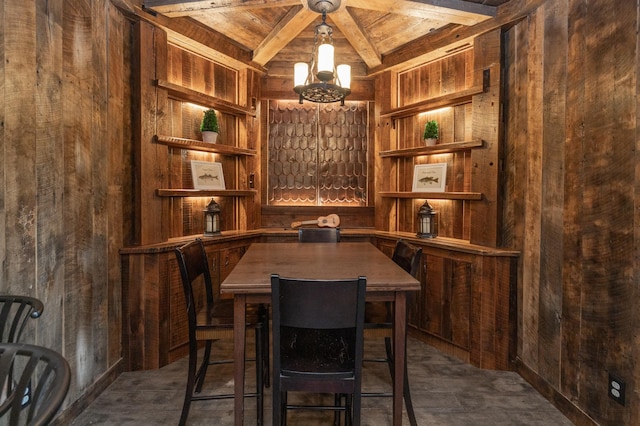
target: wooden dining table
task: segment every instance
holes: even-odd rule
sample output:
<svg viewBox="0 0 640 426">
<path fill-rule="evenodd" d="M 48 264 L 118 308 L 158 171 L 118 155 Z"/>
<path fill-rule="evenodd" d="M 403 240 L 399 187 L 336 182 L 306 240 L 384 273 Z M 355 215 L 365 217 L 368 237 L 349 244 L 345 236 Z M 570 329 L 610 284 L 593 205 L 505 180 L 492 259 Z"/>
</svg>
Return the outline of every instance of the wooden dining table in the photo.
<svg viewBox="0 0 640 426">
<path fill-rule="evenodd" d="M 253 303 L 271 303 L 271 274 L 278 274 L 282 277 L 312 279 L 348 279 L 363 276 L 367 277 L 366 301 L 388 301 L 394 304 L 394 324 L 393 341 L 394 349 L 393 412 L 393 426 L 402 425 L 403 390 L 406 332 L 406 292 L 420 290 L 420 283 L 369 242 L 342 242 L 340 243 L 253 243 L 233 270 L 221 284 L 221 293 L 232 294 L 234 299 L 234 390 L 235 398 L 234 413 L 236 426 L 243 426 L 244 416 L 245 338 L 245 321 L 246 305 Z"/>
</svg>

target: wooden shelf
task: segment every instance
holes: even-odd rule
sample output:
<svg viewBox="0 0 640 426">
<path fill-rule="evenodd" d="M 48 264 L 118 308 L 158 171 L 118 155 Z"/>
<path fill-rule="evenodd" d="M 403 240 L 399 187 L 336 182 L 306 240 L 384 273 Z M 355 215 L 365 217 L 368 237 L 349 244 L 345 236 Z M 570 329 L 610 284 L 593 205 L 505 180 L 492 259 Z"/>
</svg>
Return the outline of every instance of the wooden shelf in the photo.
<svg viewBox="0 0 640 426">
<path fill-rule="evenodd" d="M 153 142 L 177 148 L 207 152 L 216 153 L 223 155 L 242 155 L 253 156 L 257 155 L 257 151 L 252 149 L 240 148 L 228 145 L 220 144 L 213 144 L 191 139 L 173 137 L 169 136 L 156 135 Z"/>
<path fill-rule="evenodd" d="M 447 94 L 411 104 L 381 112 L 381 118 L 390 118 L 393 120 L 414 115 L 419 113 L 441 108 L 454 106 L 471 102 L 474 95 L 483 93 L 488 89 L 490 80 L 490 70 L 486 68 L 483 72 L 483 81 L 481 85 L 474 86 L 468 89 Z"/>
<path fill-rule="evenodd" d="M 472 192 L 380 192 L 379 195 L 384 198 L 413 199 L 438 199 L 461 200 L 481 200 L 483 197 L 482 193 Z"/>
<path fill-rule="evenodd" d="M 383 151 L 379 152 L 379 157 L 408 157 L 426 155 L 448 153 L 459 151 L 470 150 L 468 149 L 483 147 L 485 143 L 480 139 L 474 139 L 476 140 L 456 142 L 431 146 L 426 146 L 402 149 Z"/>
<path fill-rule="evenodd" d="M 257 190 L 207 190 L 185 189 L 156 189 L 156 195 L 163 197 L 204 197 L 217 196 L 240 197 L 247 197 L 257 195 Z"/>
<path fill-rule="evenodd" d="M 155 80 L 155 86 L 167 89 L 169 97 L 195 103 L 207 107 L 213 108 L 219 111 L 231 114 L 237 116 L 243 116 L 248 115 L 255 116 L 256 112 L 255 109 L 251 109 L 187 88 L 181 86 L 164 80 Z"/>
</svg>

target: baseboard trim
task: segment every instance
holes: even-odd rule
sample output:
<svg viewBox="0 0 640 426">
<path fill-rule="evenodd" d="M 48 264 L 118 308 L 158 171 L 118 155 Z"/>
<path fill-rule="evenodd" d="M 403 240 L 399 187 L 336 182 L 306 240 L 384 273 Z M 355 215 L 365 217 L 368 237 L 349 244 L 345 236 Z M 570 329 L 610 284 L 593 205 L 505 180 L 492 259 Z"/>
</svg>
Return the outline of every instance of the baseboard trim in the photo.
<svg viewBox="0 0 640 426">
<path fill-rule="evenodd" d="M 86 409 L 109 385 L 113 383 L 116 379 L 124 370 L 124 360 L 121 358 L 99 378 L 75 401 L 61 412 L 58 415 L 51 423 L 53 425 L 68 425 Z"/>
<path fill-rule="evenodd" d="M 536 373 L 524 364 L 520 358 L 515 359 L 516 372 L 530 384 L 546 399 L 550 402 L 570 420 L 577 425 L 591 425 L 596 426 L 599 424 L 563 395 Z"/>
</svg>

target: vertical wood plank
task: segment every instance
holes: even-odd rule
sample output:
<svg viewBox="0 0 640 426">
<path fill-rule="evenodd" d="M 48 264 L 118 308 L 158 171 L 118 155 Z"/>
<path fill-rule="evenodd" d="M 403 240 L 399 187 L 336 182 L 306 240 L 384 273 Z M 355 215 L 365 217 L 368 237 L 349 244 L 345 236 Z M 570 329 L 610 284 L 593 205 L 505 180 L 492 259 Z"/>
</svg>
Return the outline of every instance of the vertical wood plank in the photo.
<svg viewBox="0 0 640 426">
<path fill-rule="evenodd" d="M 167 201 L 163 203 L 155 194 L 155 189 L 166 187 L 167 176 L 164 172 L 167 162 L 167 147 L 152 143 L 153 136 L 167 128 L 163 119 L 167 114 L 166 93 L 153 85 L 153 78 L 166 77 L 166 43 L 166 33 L 143 22 L 138 22 L 136 28 L 134 44 L 138 50 L 135 55 L 136 65 L 136 74 L 133 79 L 135 90 L 140 100 L 140 110 L 134 113 L 134 160 L 136 164 L 136 190 L 134 201 L 139 208 L 135 213 L 134 219 L 136 232 L 134 239 L 136 244 L 147 244 L 166 240 L 169 221 L 170 208 Z M 156 55 L 147 55 L 152 51 Z M 159 221 L 157 212 L 161 213 Z"/>
<path fill-rule="evenodd" d="M 44 301 L 46 307 L 42 317 L 46 319 L 46 327 L 42 327 L 37 340 L 40 344 L 60 350 L 62 346 L 57 336 L 62 335 L 63 325 L 63 317 L 52 312 L 46 312 L 48 308 L 63 307 L 64 287 L 55 283 L 63 283 L 65 270 L 64 263 L 64 201 L 63 192 L 56 189 L 64 187 L 63 128 L 62 123 L 62 57 L 58 54 L 62 49 L 62 4 L 51 5 L 49 9 L 36 2 L 35 33 L 37 66 L 39 70 L 35 87 L 36 115 L 41 118 L 36 122 L 36 178 L 38 195 L 37 200 L 37 243 L 36 247 L 37 283 L 35 296 Z M 33 30 L 27 25 L 28 32 Z"/>
<path fill-rule="evenodd" d="M 472 150 L 471 155 L 473 165 L 472 172 L 472 190 L 483 194 L 483 201 L 471 203 L 470 219 L 474 225 L 470 230 L 470 239 L 472 243 L 490 246 L 499 246 L 499 219 L 500 199 L 498 195 L 499 181 L 499 163 L 501 151 L 500 143 L 501 127 L 500 113 L 501 103 L 501 33 L 498 29 L 477 38 L 474 42 L 474 62 L 477 77 L 483 76 L 483 70 L 490 70 L 490 86 L 484 93 L 474 96 L 473 103 L 473 138 L 485 140 L 485 148 Z"/>
<path fill-rule="evenodd" d="M 554 85 L 544 85 L 542 98 L 544 106 L 541 125 L 543 143 L 541 160 L 544 170 L 541 174 L 541 232 L 540 239 L 546 242 L 542 248 L 540 263 L 540 298 L 541 308 L 539 312 L 539 351 L 540 371 L 549 378 L 549 383 L 555 387 L 559 387 L 560 367 L 559 359 L 560 351 L 560 319 L 562 315 L 562 292 L 563 282 L 556 277 L 562 276 L 563 250 L 563 210 L 559 208 L 547 208 L 543 206 L 562 206 L 564 202 L 564 169 L 565 159 L 564 150 L 565 134 L 567 62 L 559 58 L 567 58 L 567 1 L 557 1 L 544 7 L 544 32 L 543 49 L 545 57 L 554 59 L 544 61 L 542 67 L 543 81 L 553 81 Z"/>
<path fill-rule="evenodd" d="M 91 194 L 93 189 L 92 163 L 91 159 L 92 141 L 92 123 L 94 108 L 92 101 L 93 83 L 93 69 L 91 63 L 83 55 L 92 56 L 95 52 L 92 43 L 91 20 L 91 5 L 84 1 L 78 1 L 64 4 L 63 31 L 70 36 L 63 40 L 63 54 L 67 59 L 64 63 L 65 84 L 63 90 L 63 98 L 77 101 L 63 103 L 65 149 L 64 154 L 65 192 L 65 231 L 67 244 L 65 248 L 65 296 L 63 306 L 75 306 L 79 309 L 64 310 L 64 351 L 73 371 L 79 372 L 79 383 L 91 383 L 90 378 L 94 356 L 99 356 L 92 340 L 92 312 L 95 307 L 92 292 L 92 269 L 95 253 L 93 245 L 93 207 Z M 83 54 L 78 54 L 77 46 L 83 46 Z M 99 123 L 101 117 L 96 117 Z"/>
<path fill-rule="evenodd" d="M 121 224 L 121 218 L 129 216 L 125 213 L 124 200 L 125 187 L 131 187 L 131 181 L 126 172 L 131 172 L 123 166 L 128 163 L 127 141 L 131 140 L 130 126 L 113 125 L 121 122 L 130 112 L 130 89 L 126 82 L 130 81 L 130 71 L 121 61 L 131 53 L 125 42 L 131 39 L 130 24 L 109 1 L 107 4 L 108 10 L 107 71 L 108 95 L 106 129 L 106 158 L 108 158 L 107 179 L 108 184 L 107 205 L 107 231 L 108 287 L 107 291 L 108 309 L 108 337 L 107 342 L 108 358 L 107 367 L 121 360 L 122 352 L 121 336 L 122 332 L 122 277 L 119 251 L 125 238 L 124 228 Z"/>
<path fill-rule="evenodd" d="M 520 247 L 524 246 L 526 203 L 528 163 L 528 138 L 527 133 L 521 130 L 527 128 L 527 118 L 528 112 L 527 91 L 529 83 L 527 55 L 528 55 L 528 22 L 526 21 L 506 32 L 505 41 L 506 84 L 505 105 L 506 114 L 505 139 L 507 141 L 505 149 L 505 169 L 504 173 L 505 185 L 503 232 L 503 237 L 506 242 L 510 242 L 512 247 Z M 518 310 L 518 332 L 517 353 L 523 353 L 524 325 L 524 317 L 522 313 L 528 311 L 528 306 L 524 300 L 524 282 L 518 284 L 517 305 L 522 308 Z M 523 255 L 518 258 L 518 271 L 523 271 L 525 260 L 529 257 Z"/>
<path fill-rule="evenodd" d="M 3 97 L 2 126 L 4 148 L 2 152 L 3 171 L 2 204 L 2 247 L 3 256 L 1 284 L 4 291 L 20 294 L 26 293 L 38 297 L 36 262 L 37 251 L 37 224 L 42 221 L 36 201 L 38 186 L 37 179 L 38 165 L 36 129 L 33 125 L 33 119 L 38 111 L 33 84 L 37 77 L 34 71 L 36 64 L 36 4 L 22 3 L 3 8 L 1 13 L 3 53 L 2 70 Z M 30 324 L 22 338 L 36 341 L 40 330 Z M 53 128 L 50 133 L 45 132 L 41 137 L 44 144 L 52 144 L 55 132 Z M 52 291 L 48 294 L 44 286 L 45 295 L 58 303 L 62 292 Z M 60 319 L 52 318 L 54 329 L 58 331 L 62 328 Z M 42 165 L 43 178 L 48 167 L 54 168 L 56 164 Z M 42 240 L 41 244 L 54 246 L 55 239 L 54 235 L 52 241 Z M 46 206 L 53 201 L 52 197 L 46 197 Z M 52 263 L 46 268 L 53 272 L 55 267 Z M 54 115 L 44 115 L 49 123 Z M 62 342 L 53 342 L 58 350 Z M 53 340 L 45 334 L 43 338 L 47 341 Z"/>
<path fill-rule="evenodd" d="M 563 211 L 564 219 L 563 275 L 562 314 L 562 328 L 561 333 L 562 343 L 561 364 L 569 366 L 580 366 L 581 303 L 576 302 L 581 300 L 584 289 L 584 271 L 581 264 L 580 225 L 582 214 L 579 206 L 583 205 L 582 192 L 573 190 L 582 186 L 584 179 L 584 164 L 580 161 L 570 161 L 570 159 L 584 158 L 585 141 L 583 124 L 585 120 L 585 86 L 586 70 L 583 63 L 586 46 L 585 42 L 586 4 L 585 0 L 570 0 L 566 18 L 568 22 L 567 35 L 568 46 L 567 59 L 567 104 L 572 108 L 567 108 L 566 125 L 567 139 L 565 149 L 566 169 L 564 177 L 565 187 L 565 195 Z M 581 377 L 574 368 L 561 368 L 560 389 L 565 395 L 579 395 Z"/>
<path fill-rule="evenodd" d="M 528 169 L 525 198 L 525 205 L 526 209 L 523 250 L 528 253 L 527 258 L 528 263 L 523 272 L 523 304 L 526 308 L 523 320 L 523 355 L 537 366 L 538 361 L 539 295 L 540 269 L 540 225 L 542 178 L 541 174 L 542 166 L 542 135 L 540 123 L 542 122 L 542 86 L 543 76 L 539 65 L 542 61 L 543 47 L 543 32 L 544 10 L 538 10 L 533 15 L 528 28 L 529 36 L 529 44 L 527 52 L 527 71 L 529 82 L 527 88 L 527 119 L 526 128 L 529 129 L 526 140 Z"/>
</svg>

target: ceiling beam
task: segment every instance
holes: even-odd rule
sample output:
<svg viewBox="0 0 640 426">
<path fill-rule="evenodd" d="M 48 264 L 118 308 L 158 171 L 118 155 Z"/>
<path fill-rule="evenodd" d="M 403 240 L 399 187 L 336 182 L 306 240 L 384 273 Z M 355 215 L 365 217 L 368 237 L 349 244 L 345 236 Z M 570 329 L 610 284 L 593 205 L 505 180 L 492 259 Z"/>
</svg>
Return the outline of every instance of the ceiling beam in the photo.
<svg viewBox="0 0 640 426">
<path fill-rule="evenodd" d="M 317 14 L 305 9 L 299 5 L 291 8 L 283 18 L 278 22 L 267 36 L 256 48 L 253 53 L 253 62 L 264 65 L 293 40 L 317 18 Z"/>
<path fill-rule="evenodd" d="M 473 44 L 474 38 L 495 29 L 507 26 L 524 18 L 543 5 L 546 0 L 512 0 L 498 7 L 496 17 L 471 27 L 459 26 L 450 27 L 421 37 L 399 48 L 387 55 L 383 55 L 383 65 L 374 69 L 370 69 L 368 75 L 372 76 L 389 69 L 407 69 L 452 53 Z"/>
<path fill-rule="evenodd" d="M 457 0 L 397 0 L 393 2 L 386 0 L 347 0 L 347 6 L 351 7 L 388 13 L 401 14 L 413 17 L 463 25 L 474 25 L 495 16 L 496 12 L 496 7 L 489 6 Z"/>
<path fill-rule="evenodd" d="M 332 21 L 345 37 L 369 68 L 379 67 L 382 63 L 381 55 L 378 50 L 369 40 L 366 34 L 347 9 L 332 13 L 330 17 Z"/>
<path fill-rule="evenodd" d="M 169 18 L 134 5 L 133 9 L 138 17 L 157 26 L 167 32 L 168 41 L 188 50 L 200 54 L 205 57 L 221 62 L 235 69 L 250 68 L 262 73 L 266 72 L 265 68 L 251 60 L 251 52 L 241 48 L 227 37 L 212 30 L 189 18 Z"/>
<path fill-rule="evenodd" d="M 244 9 L 252 9 L 278 7 L 287 7 L 300 5 L 300 0 L 216 0 L 215 2 L 210 0 L 145 0 L 145 8 L 151 9 L 168 17 L 176 17 L 192 15 L 196 12 L 209 12 L 214 11 L 219 13 Z"/>
</svg>

